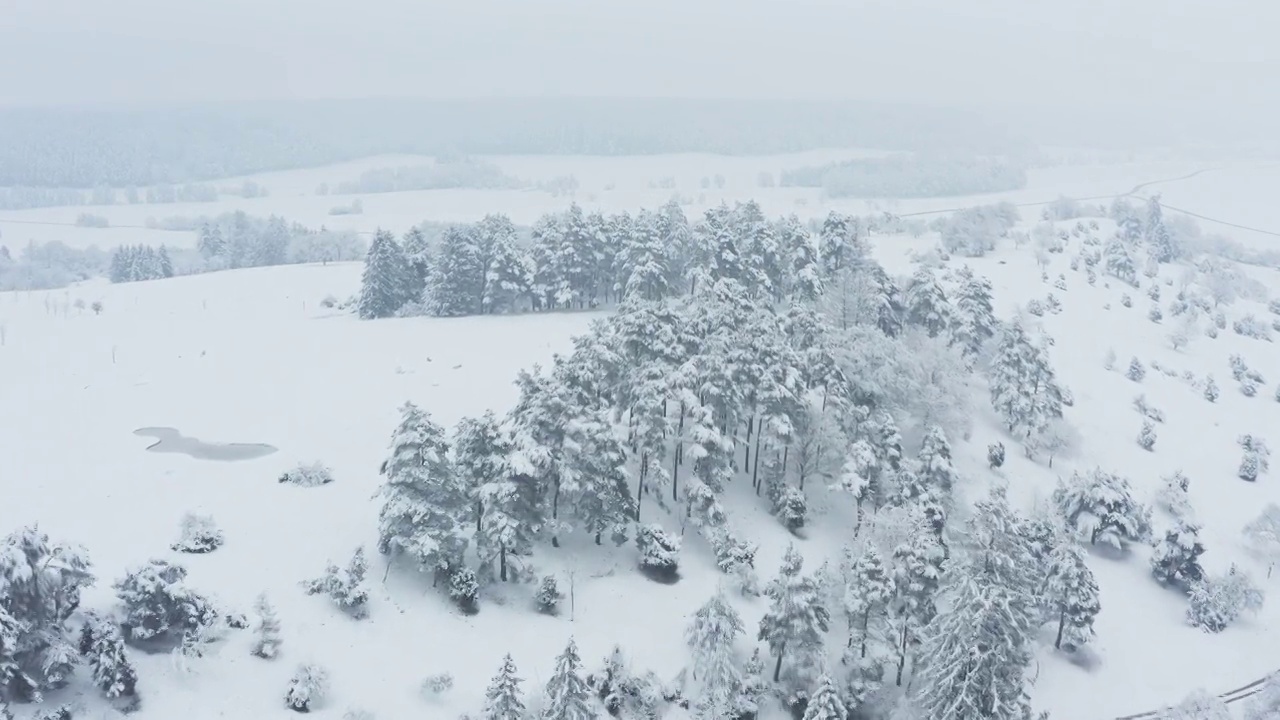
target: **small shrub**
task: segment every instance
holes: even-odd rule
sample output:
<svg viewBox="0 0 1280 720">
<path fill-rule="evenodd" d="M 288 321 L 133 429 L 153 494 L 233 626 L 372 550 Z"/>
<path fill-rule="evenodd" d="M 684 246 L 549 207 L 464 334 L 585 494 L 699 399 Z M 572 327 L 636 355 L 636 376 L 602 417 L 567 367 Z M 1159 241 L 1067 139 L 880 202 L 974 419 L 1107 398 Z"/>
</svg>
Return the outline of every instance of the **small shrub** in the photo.
<svg viewBox="0 0 1280 720">
<path fill-rule="evenodd" d="M 262 593 L 255 602 L 255 611 L 258 616 L 258 624 L 256 630 L 256 635 L 251 652 L 255 656 L 265 659 L 274 659 L 278 654 L 282 639 L 280 633 L 280 623 L 266 595 Z"/>
<path fill-rule="evenodd" d="M 478 602 L 479 585 L 475 573 L 469 568 L 464 566 L 456 569 L 450 574 L 449 594 L 452 601 L 467 615 L 474 615 L 479 611 Z"/>
<path fill-rule="evenodd" d="M 1027 304 L 1026 308 L 1029 313 L 1035 316 L 1043 316 L 1045 310 L 1043 304 L 1037 299 L 1032 299 Z"/>
<path fill-rule="evenodd" d="M 543 614 L 552 615 L 558 614 L 559 606 L 564 597 L 559 590 L 556 578 L 552 575 L 545 575 L 541 580 L 535 599 L 535 604 L 538 611 Z"/>
<path fill-rule="evenodd" d="M 1163 318 L 1163 314 L 1159 306 L 1152 305 L 1148 313 L 1148 319 L 1154 323 L 1160 323 Z"/>
<path fill-rule="evenodd" d="M 1268 310 L 1273 314 L 1280 315 L 1280 298 L 1276 298 L 1271 300 L 1268 304 Z"/>
<path fill-rule="evenodd" d="M 179 540 L 170 547 L 174 550 L 180 552 L 194 554 L 202 554 L 211 552 L 221 546 L 224 541 L 224 535 L 216 526 L 211 516 L 192 513 L 187 513 L 182 520 Z"/>
<path fill-rule="evenodd" d="M 1227 320 L 1225 314 L 1221 311 L 1217 311 L 1213 316 L 1213 324 L 1220 330 L 1225 329 L 1227 325 Z"/>
<path fill-rule="evenodd" d="M 1166 420 L 1162 411 L 1150 405 L 1144 395 L 1141 394 L 1133 399 L 1133 405 L 1136 410 L 1145 417 L 1155 422 L 1162 423 Z"/>
<path fill-rule="evenodd" d="M 1087 271 L 1087 281 L 1090 286 L 1095 286 L 1097 279 L 1096 271 L 1091 267 Z"/>
<path fill-rule="evenodd" d="M 356 619 L 362 619 L 368 616 L 368 604 L 369 596 L 366 578 L 367 568 L 363 547 L 358 547 L 346 569 L 342 569 L 331 562 L 321 577 L 301 583 L 308 595 L 323 594 L 328 595 L 343 611 Z"/>
<path fill-rule="evenodd" d="M 90 305 L 90 309 L 97 315 L 101 314 L 103 310 L 103 303 L 100 301 L 95 301 Z"/>
<path fill-rule="evenodd" d="M 1247 314 L 1233 323 L 1233 329 L 1236 334 L 1247 337 L 1264 340 L 1268 342 L 1272 342 L 1271 330 L 1268 325 L 1251 314 Z"/>
<path fill-rule="evenodd" d="M 1233 379 L 1239 381 L 1244 379 L 1245 375 L 1248 371 L 1248 366 L 1240 355 L 1234 354 L 1229 357 L 1229 364 L 1232 370 Z"/>
<path fill-rule="evenodd" d="M 1266 384 L 1265 377 L 1258 371 L 1254 369 L 1247 369 L 1244 375 L 1245 379 L 1255 383 L 1255 384 L 1262 385 Z"/>
<path fill-rule="evenodd" d="M 1212 376 L 1208 376 L 1206 379 L 1203 396 L 1210 402 L 1216 402 L 1219 396 L 1220 392 Z"/>
<path fill-rule="evenodd" d="M 1144 379 L 1146 372 L 1144 367 L 1137 357 L 1133 357 L 1126 373 L 1126 377 L 1132 381 L 1136 382 L 1140 382 Z"/>
<path fill-rule="evenodd" d="M 320 302 L 321 307 L 329 309 L 336 307 L 338 303 L 338 299 L 334 295 L 330 294 L 324 297 Z"/>
<path fill-rule="evenodd" d="M 1154 445 L 1156 441 L 1156 435 L 1154 426 L 1150 421 L 1145 421 L 1143 425 L 1137 440 L 1139 446 L 1148 451 L 1153 451 Z"/>
<path fill-rule="evenodd" d="M 315 487 L 333 482 L 334 478 L 331 469 L 319 461 L 309 464 L 301 464 L 279 476 L 278 482 L 291 484 L 303 487 Z"/>
<path fill-rule="evenodd" d="M 1243 395 L 1247 397 L 1254 397 L 1257 393 L 1257 385 L 1248 379 L 1240 383 L 1240 390 Z"/>
<path fill-rule="evenodd" d="M 1214 326 L 1210 325 L 1205 331 L 1205 335 L 1211 339 L 1216 339 L 1219 334 L 1218 328 Z"/>
<path fill-rule="evenodd" d="M 1121 300 L 1121 304 L 1123 307 L 1130 308 L 1132 307 L 1132 299 L 1127 293 L 1122 295 Z"/>
<path fill-rule="evenodd" d="M 1045 306 L 1048 311 L 1052 313 L 1057 314 L 1061 312 L 1062 306 L 1060 302 L 1054 294 L 1050 293 L 1047 297 Z"/>
<path fill-rule="evenodd" d="M 1060 398 L 1061 402 L 1064 407 L 1074 407 L 1075 403 L 1074 393 L 1071 389 L 1063 385 L 1060 389 Z"/>
<path fill-rule="evenodd" d="M 1151 284 L 1148 289 L 1147 294 L 1150 299 L 1155 302 L 1159 302 L 1161 296 L 1160 291 L 1159 285 L 1155 284 Z"/>
<path fill-rule="evenodd" d="M 802 528 L 805 523 L 807 512 L 807 500 L 803 492 L 793 485 L 786 485 L 778 494 L 774 504 L 774 513 L 788 530 L 794 532 Z"/>
<path fill-rule="evenodd" d="M 420 690 L 423 696 L 428 699 L 434 699 L 438 698 L 450 690 L 454 684 L 454 678 L 450 673 L 445 672 L 429 676 L 421 683 Z"/>
<path fill-rule="evenodd" d="M 1072 257 L 1069 263 L 1069 266 L 1072 271 L 1079 271 L 1080 260 L 1078 256 L 1075 257 Z"/>
<path fill-rule="evenodd" d="M 670 535 L 659 525 L 651 524 L 637 527 L 635 543 L 640 553 L 639 563 L 643 572 L 652 578 L 666 582 L 674 582 L 678 577 L 678 559 L 680 547 L 679 539 Z"/>
<path fill-rule="evenodd" d="M 1219 577 L 1206 577 L 1192 585 L 1187 613 L 1188 623 L 1207 632 L 1215 633 L 1224 630 L 1245 612 L 1255 612 L 1261 608 L 1264 596 L 1247 574 L 1233 564 L 1227 574 Z"/>
<path fill-rule="evenodd" d="M 185 586 L 187 572 L 185 567 L 154 558 L 145 566 L 132 570 L 114 585 L 117 596 L 124 606 L 125 614 L 120 624 L 127 642 L 162 642 L 172 645 L 182 638 L 195 635 L 217 623 L 219 614 L 213 604 L 204 596 Z"/>
<path fill-rule="evenodd" d="M 292 678 L 285 696 L 285 705 L 293 711 L 306 713 L 322 704 L 328 692 L 329 682 L 327 672 L 318 665 L 309 664 L 300 666 Z"/>
<path fill-rule="evenodd" d="M 1054 285 L 1057 290 L 1063 291 L 1067 291 L 1066 279 L 1064 274 L 1059 274 L 1055 281 Z"/>
<path fill-rule="evenodd" d="M 1005 460 L 1005 448 L 1001 442 L 997 442 L 988 446 L 987 457 L 990 469 L 1001 468 Z"/>
</svg>

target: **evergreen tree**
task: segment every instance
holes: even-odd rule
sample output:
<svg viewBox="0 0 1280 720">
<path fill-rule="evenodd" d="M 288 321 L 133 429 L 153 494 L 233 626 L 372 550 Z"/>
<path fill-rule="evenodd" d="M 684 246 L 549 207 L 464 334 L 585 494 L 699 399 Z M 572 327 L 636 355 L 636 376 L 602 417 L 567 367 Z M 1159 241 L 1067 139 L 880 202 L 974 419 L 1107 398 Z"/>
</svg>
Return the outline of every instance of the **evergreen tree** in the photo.
<svg viewBox="0 0 1280 720">
<path fill-rule="evenodd" d="M 655 301 L 671 295 L 672 291 L 669 283 L 673 274 L 667 264 L 669 260 L 669 251 L 664 247 L 659 215 L 643 210 L 633 222 L 631 232 L 624 240 L 618 254 L 619 267 L 618 271 L 619 281 L 615 290 L 619 296 Z"/>
<path fill-rule="evenodd" d="M 1203 393 L 1206 400 L 1210 402 L 1215 402 L 1219 396 L 1220 392 L 1212 376 L 1207 376 Z"/>
<path fill-rule="evenodd" d="M 1033 344 L 1019 321 L 1005 326 L 991 371 L 990 384 L 992 405 L 1008 429 L 1017 436 L 1027 438 L 1044 431 L 1053 419 L 1062 417 L 1062 395 L 1044 348 Z"/>
<path fill-rule="evenodd" d="M 430 248 L 425 234 L 420 227 L 413 227 L 405 234 L 401 244 L 409 270 L 411 298 L 421 298 L 430 277 Z"/>
<path fill-rule="evenodd" d="M 848 717 L 846 708 L 835 687 L 830 676 L 825 674 L 819 679 L 817 688 L 807 705 L 802 720 L 844 720 Z"/>
<path fill-rule="evenodd" d="M 510 654 L 507 654 L 499 671 L 486 690 L 486 699 L 483 714 L 484 720 L 525 720 L 526 711 L 520 688 L 521 679 L 516 674 L 517 670 Z"/>
<path fill-rule="evenodd" d="M 124 640 L 114 623 L 100 622 L 92 630 L 92 647 L 89 654 L 89 663 L 92 669 L 93 681 L 108 699 L 129 698 L 136 696 L 137 674 L 125 654 Z"/>
<path fill-rule="evenodd" d="M 784 656 L 790 657 L 794 675 L 799 679 L 811 677 L 820 660 L 823 650 L 823 635 L 829 629 L 829 614 L 816 580 L 801 574 L 803 559 L 792 544 L 787 550 L 778 577 L 766 588 L 765 593 L 770 598 L 770 607 L 760 622 L 758 639 L 766 642 L 777 659 L 773 675 L 775 683 L 780 677 Z"/>
<path fill-rule="evenodd" d="M 998 323 L 994 315 L 991 284 L 987 278 L 975 275 L 967 265 L 959 270 L 957 277 L 958 281 L 954 296 L 954 307 L 952 311 L 952 342 L 960 347 L 963 356 L 971 365 L 981 353 L 984 346 L 995 334 Z"/>
<path fill-rule="evenodd" d="M 787 276 L 786 291 L 793 299 L 803 302 L 815 302 L 822 293 L 823 285 L 823 273 L 814 243 L 803 225 L 794 214 L 780 221 L 777 231 L 779 242 L 786 259 Z"/>
<path fill-rule="evenodd" d="M 945 554 L 935 535 L 923 531 L 923 518 L 919 518 L 920 528 L 911 533 L 893 552 L 892 571 L 893 594 L 889 606 L 893 643 L 897 659 L 896 684 L 901 687 L 907 660 L 918 643 L 922 629 L 933 621 L 936 611 L 935 599 L 941 582 Z"/>
<path fill-rule="evenodd" d="M 528 306 L 531 301 L 530 297 L 535 269 L 527 251 L 518 241 L 514 224 L 504 215 L 488 215 L 480 222 L 480 230 L 488 249 L 481 304 L 485 313 L 507 313 L 516 312 Z"/>
<path fill-rule="evenodd" d="M 1199 563 L 1199 558 L 1205 551 L 1199 537 L 1199 526 L 1184 517 L 1178 519 L 1177 525 L 1166 533 L 1164 537 L 1155 547 L 1150 559 L 1151 572 L 1157 581 L 1186 588 L 1203 577 L 1203 570 Z"/>
<path fill-rule="evenodd" d="M 1104 247 L 1103 254 L 1104 268 L 1106 273 L 1131 285 L 1137 285 L 1137 270 L 1134 260 L 1119 237 L 1112 237 Z"/>
<path fill-rule="evenodd" d="M 198 232 L 197 248 L 201 255 L 207 259 L 221 256 L 226 249 L 220 226 L 216 224 L 204 223 Z"/>
<path fill-rule="evenodd" d="M 737 240 L 744 264 L 745 274 L 742 279 L 749 293 L 756 297 L 780 299 L 784 290 L 784 280 L 789 258 L 784 257 L 787 249 L 781 245 L 773 224 L 767 220 L 755 200 L 737 204 L 734 209 L 732 234 Z"/>
<path fill-rule="evenodd" d="M 696 278 L 699 270 L 705 266 L 697 246 L 687 218 L 677 199 L 673 197 L 657 211 L 657 216 L 662 246 L 667 254 L 668 259 L 666 264 L 670 273 L 669 285 L 677 295 L 686 293 L 693 294 L 696 289 Z"/>
<path fill-rule="evenodd" d="M 431 312 L 439 316 L 463 316 L 481 313 L 488 267 L 480 245 L 476 228 L 470 226 L 454 225 L 446 229 L 441 238 L 435 261 L 435 266 L 424 297 Z"/>
<path fill-rule="evenodd" d="M 600 544 L 602 534 L 608 529 L 618 538 L 622 538 L 626 525 L 635 516 L 635 505 L 630 493 L 626 463 L 626 453 L 606 412 L 602 410 L 585 412 L 572 420 L 566 440 L 565 472 L 561 479 L 561 490 L 575 507 L 575 514 L 586 530 L 594 535 L 596 544 Z"/>
<path fill-rule="evenodd" d="M 901 334 L 905 313 L 902 303 L 900 290 L 880 264 L 872 264 L 870 267 L 875 324 L 884 334 L 893 337 Z"/>
<path fill-rule="evenodd" d="M 491 411 L 486 411 L 481 418 L 462 418 L 455 429 L 452 447 L 454 456 L 453 462 L 458 482 L 473 505 L 472 519 L 479 534 L 482 526 L 483 504 L 481 498 L 485 486 L 502 482 L 511 474 L 510 463 L 513 447 L 511 440 L 499 425 L 496 415 Z"/>
<path fill-rule="evenodd" d="M 1161 204 L 1159 194 L 1149 198 L 1147 209 L 1148 213 L 1147 221 L 1144 230 L 1144 238 L 1151 257 L 1158 263 L 1171 263 L 1177 254 L 1170 233 L 1163 220 Z"/>
<path fill-rule="evenodd" d="M 557 659 L 555 670 L 546 687 L 546 703 L 542 715 L 543 720 L 594 720 L 597 716 L 591 705 L 591 695 L 588 687 L 580 674 L 581 663 L 575 641 L 571 637 L 564 651 Z"/>
<path fill-rule="evenodd" d="M 695 614 L 693 621 L 686 630 L 685 639 L 691 650 L 693 678 L 701 682 L 705 703 L 723 711 L 728 705 L 741 680 L 734 659 L 734 642 L 745 631 L 742 620 L 722 592 L 717 591 Z"/>
<path fill-rule="evenodd" d="M 850 563 L 844 597 L 844 608 L 848 621 L 850 634 L 848 652 L 859 660 L 866 658 L 870 647 L 882 638 L 884 632 L 885 614 L 894 595 L 893 582 L 875 546 L 867 545 Z"/>
<path fill-rule="evenodd" d="M 280 622 L 265 593 L 259 596 L 255 603 L 255 611 L 258 617 L 252 654 L 265 659 L 273 659 L 278 653 L 282 641 L 280 633 Z"/>
<path fill-rule="evenodd" d="M 1074 473 L 1070 481 L 1060 481 L 1053 495 L 1053 502 L 1066 525 L 1092 544 L 1101 541 L 1120 549 L 1125 541 L 1137 541 L 1148 535 L 1150 523 L 1149 511 L 1133 499 L 1129 482 L 1126 478 L 1096 468 L 1087 474 Z"/>
<path fill-rule="evenodd" d="M 824 277 L 828 279 L 836 277 L 846 270 L 858 270 L 868 254 L 864 243 L 860 241 L 860 227 L 858 218 L 831 211 L 824 221 L 819 236 L 818 253 Z"/>
<path fill-rule="evenodd" d="M 1239 437 L 1238 444 L 1243 448 L 1243 456 L 1238 471 L 1238 477 L 1251 482 L 1256 480 L 1259 474 L 1266 473 L 1269 469 L 1269 459 L 1270 451 L 1264 440 L 1260 437 L 1254 435 L 1246 434 Z"/>
<path fill-rule="evenodd" d="M 375 235 L 366 257 L 360 292 L 357 301 L 357 311 L 360 318 L 365 319 L 383 318 L 392 316 L 406 303 L 412 300 L 413 285 L 409 266 L 402 249 L 389 232 L 379 230 Z"/>
<path fill-rule="evenodd" d="M 904 299 L 906 323 L 921 327 L 931 337 L 936 337 L 947 330 L 952 322 L 949 300 L 933 272 L 926 267 L 920 266 L 915 270 L 907 287 Z"/>
<path fill-rule="evenodd" d="M 1070 651 L 1083 646 L 1094 636 L 1093 623 L 1100 609 L 1099 589 L 1092 573 L 1086 564 L 1083 551 L 1073 543 L 1061 543 L 1049 557 L 1048 577 L 1044 591 L 1048 620 L 1057 622 L 1055 648 L 1061 648 L 1065 642 Z"/>
<path fill-rule="evenodd" d="M 391 453 L 380 469 L 387 480 L 381 491 L 383 503 L 380 513 L 379 551 L 384 554 L 407 554 L 434 572 L 450 571 L 461 562 L 467 542 L 463 529 L 470 507 L 465 489 L 460 483 L 450 460 L 443 429 L 432 421 L 429 414 L 409 402 L 401 408 L 401 421 L 392 436 Z"/>
<path fill-rule="evenodd" d="M 957 474 L 953 464 L 951 447 L 942 428 L 935 425 L 928 429 L 922 442 L 921 449 L 917 457 L 920 478 L 926 488 L 934 488 L 943 497 L 949 496 L 956 482 Z"/>
<path fill-rule="evenodd" d="M 166 278 L 173 277 L 174 271 L 171 259 L 165 246 L 161 245 L 158 251 L 157 257 L 161 275 L 160 276 Z"/>
</svg>

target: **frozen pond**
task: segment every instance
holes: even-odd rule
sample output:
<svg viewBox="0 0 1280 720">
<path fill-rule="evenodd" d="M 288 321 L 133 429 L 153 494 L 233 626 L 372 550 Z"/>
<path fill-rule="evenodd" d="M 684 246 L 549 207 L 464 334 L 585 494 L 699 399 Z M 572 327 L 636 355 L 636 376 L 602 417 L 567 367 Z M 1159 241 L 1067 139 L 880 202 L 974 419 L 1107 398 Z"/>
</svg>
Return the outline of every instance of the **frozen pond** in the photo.
<svg viewBox="0 0 1280 720">
<path fill-rule="evenodd" d="M 198 459 L 221 461 L 233 461 L 255 459 L 278 451 L 274 446 L 258 443 L 210 443 L 191 437 L 184 436 L 177 429 L 165 427 L 147 427 L 134 430 L 135 435 L 154 438 L 157 440 L 145 449 L 152 452 L 179 453 Z"/>
</svg>

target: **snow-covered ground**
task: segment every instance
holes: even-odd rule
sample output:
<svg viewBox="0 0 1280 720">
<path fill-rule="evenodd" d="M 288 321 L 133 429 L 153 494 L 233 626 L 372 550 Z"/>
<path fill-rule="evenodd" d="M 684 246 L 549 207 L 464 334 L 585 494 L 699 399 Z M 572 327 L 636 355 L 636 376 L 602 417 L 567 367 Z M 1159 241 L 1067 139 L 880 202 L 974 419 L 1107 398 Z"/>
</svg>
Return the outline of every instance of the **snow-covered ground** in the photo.
<svg viewBox="0 0 1280 720">
<path fill-rule="evenodd" d="M 284 628 L 283 657 L 272 664 L 249 656 L 247 633 L 234 634 L 184 676 L 163 656 L 137 657 L 143 708 L 136 718 L 291 717 L 280 696 L 298 661 L 316 660 L 330 669 L 335 693 L 326 715 L 364 706 L 382 718 L 450 717 L 479 708 L 484 686 L 509 650 L 536 696 L 567 636 L 574 636 L 590 669 L 618 642 L 640 667 L 671 678 L 685 662 L 683 626 L 721 579 L 705 547 L 686 552 L 679 584 L 661 587 L 635 572 L 633 548 L 597 548 L 577 538 L 562 549 L 540 548 L 533 562 L 574 585 L 574 617 L 549 618 L 530 611 L 532 588 L 505 588 L 474 617 L 462 617 L 419 579 L 397 571 L 375 587 L 371 622 L 353 622 L 297 585 L 375 539 L 377 472 L 401 403 L 412 399 L 446 425 L 491 408 L 503 413 L 515 401 L 515 373 L 565 350 L 593 314 L 362 321 L 319 305 L 324 295 L 349 296 L 359 284 L 359 264 L 254 269 L 121 285 L 94 283 L 46 293 L 0 293 L 0 439 L 0 532 L 33 522 L 55 537 L 87 545 L 99 580 L 84 602 L 93 608 L 112 605 L 111 580 L 151 557 L 169 557 L 183 512 L 212 513 L 228 536 L 226 546 L 209 556 L 184 556 L 193 585 L 244 611 L 263 590 L 276 602 Z M 1084 436 L 1079 453 L 1046 465 L 1026 460 L 998 426 L 980 389 L 972 439 L 955 442 L 956 461 L 974 494 L 998 476 L 1025 507 L 1049 497 L 1057 477 L 1097 466 L 1130 477 L 1141 500 L 1153 497 L 1162 476 L 1179 468 L 1187 474 L 1210 573 L 1240 562 L 1272 593 L 1280 587 L 1241 547 L 1239 531 L 1267 502 L 1280 502 L 1280 468 L 1250 484 L 1236 478 L 1238 434 L 1255 433 L 1280 443 L 1280 404 L 1272 398 L 1280 375 L 1280 346 L 1223 332 L 1174 351 L 1166 338 L 1176 321 L 1149 322 L 1147 296 L 1100 277 L 1095 288 L 1066 266 L 1070 255 L 1051 255 L 1050 279 L 1066 274 L 1066 292 L 1042 282 L 1031 251 L 1005 247 L 968 265 L 994 282 L 997 313 L 1054 291 L 1064 311 L 1045 316 L 1057 371 L 1077 400 L 1066 416 Z M 1095 553 L 1089 561 L 1102 590 L 1097 639 L 1085 665 L 1047 649 L 1039 655 L 1033 699 L 1056 718 L 1103 720 L 1176 702 L 1194 688 L 1227 691 L 1280 667 L 1280 599 L 1216 636 L 1184 625 L 1185 598 L 1153 582 L 1141 546 L 1122 560 Z M 349 219 L 361 228 L 506 211 L 521 222 L 568 202 L 536 192 L 442 191 L 365 196 L 366 215 Z M 1113 166 L 1040 170 L 1014 200 L 1122 193 L 1153 178 L 1184 176 L 1196 167 Z M 1280 183 L 1279 170 L 1227 170 L 1157 187 L 1170 203 L 1210 215 L 1265 224 L 1270 206 L 1236 218 L 1229 191 L 1193 193 L 1183 187 Z M 244 462 L 215 462 L 144 451 L 151 440 L 132 433 L 147 426 L 168 426 L 205 441 L 270 443 L 278 453 Z M 729 500 L 738 523 L 761 547 L 757 566 L 772 577 L 789 537 L 772 517 Z M 339 197 L 292 196 L 266 179 L 273 196 L 233 204 L 316 224 Z M 818 517 L 802 547 L 811 568 L 837 554 L 847 529 L 830 516 Z M 836 205 L 796 205 L 791 192 L 727 185 L 721 197 L 759 197 L 767 212 L 825 212 Z M 336 484 L 307 489 L 279 485 L 275 477 L 295 464 L 318 459 L 334 468 Z M 1141 418 L 1130 404 L 1139 392 L 1166 413 L 1153 454 L 1137 447 Z M 1256 398 L 1245 398 L 1233 383 L 1226 358 L 1237 353 L 1269 377 Z M 906 251 L 931 244 L 926 238 L 881 237 L 876 250 L 891 271 L 907 269 Z M 1153 370 L 1151 363 L 1216 378 L 1223 395 L 1212 405 L 1191 385 Z M 416 693 L 422 678 L 445 670 L 456 676 L 456 687 L 434 705 Z M 618 190 L 618 205 L 595 203 L 607 209 L 658 204 L 671 191 Z M 102 213 L 182 214 L 213 209 L 203 206 L 107 207 Z M 986 445 L 1001 438 L 1009 445 L 1008 462 L 993 475 L 984 461 Z M 1149 367 L 1140 386 L 1121 374 L 1132 355 Z M 1225 309 L 1230 318 L 1249 311 L 1271 320 L 1263 306 L 1242 301 Z M 753 629 L 764 604 L 740 602 L 747 628 Z M 94 689 L 75 684 L 67 694 L 99 708 Z M 50 209 L 8 216 L 73 217 L 81 209 Z M 1107 348 L 1115 348 L 1121 372 L 1102 368 Z M 102 315 L 75 308 L 75 300 L 103 302 Z M 1280 273 L 1258 270 L 1277 294 Z M 964 205 L 964 201 L 917 201 L 918 207 Z M 1133 294 L 1134 308 L 1121 307 L 1121 292 Z M 1157 534 L 1169 520 L 1157 512 Z"/>
</svg>

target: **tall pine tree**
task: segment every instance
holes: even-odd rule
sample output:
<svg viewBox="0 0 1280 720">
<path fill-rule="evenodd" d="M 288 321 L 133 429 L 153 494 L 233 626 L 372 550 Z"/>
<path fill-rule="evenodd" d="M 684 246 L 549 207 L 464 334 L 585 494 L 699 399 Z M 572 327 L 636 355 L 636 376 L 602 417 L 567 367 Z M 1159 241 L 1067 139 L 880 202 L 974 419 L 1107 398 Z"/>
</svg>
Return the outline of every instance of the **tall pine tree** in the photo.
<svg viewBox="0 0 1280 720">
<path fill-rule="evenodd" d="M 379 230 L 375 235 L 366 257 L 360 292 L 357 301 L 357 311 L 360 318 L 365 319 L 383 318 L 392 316 L 405 304 L 413 299 L 414 284 L 412 280 L 411 271 L 402 249 L 389 232 Z"/>
<path fill-rule="evenodd" d="M 557 658 L 555 670 L 546 687 L 546 702 L 542 715 L 543 720 L 595 720 L 596 714 L 591 705 L 591 695 L 590 690 L 580 674 L 581 662 L 575 641 L 571 638 L 562 654 Z"/>
</svg>

